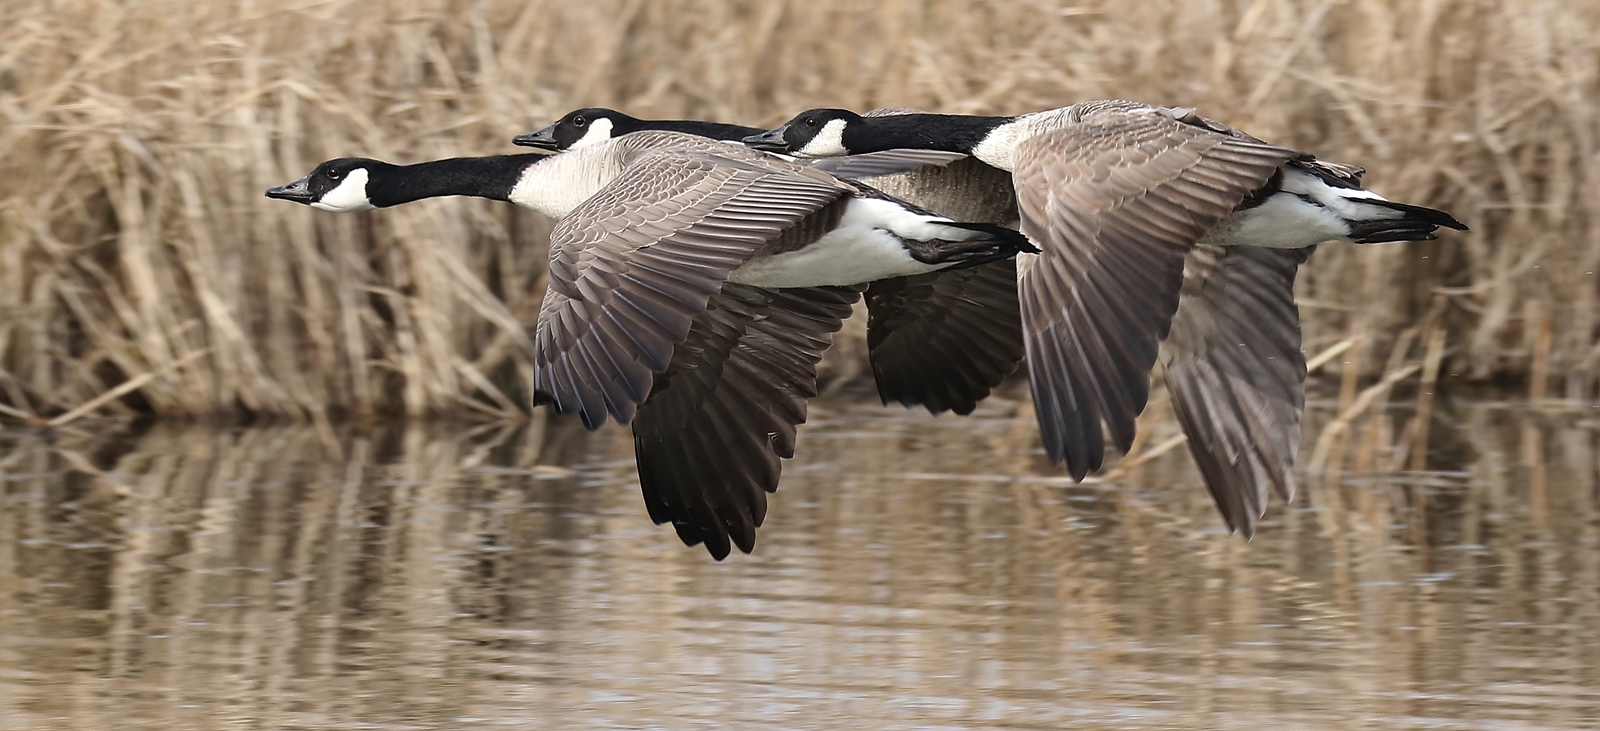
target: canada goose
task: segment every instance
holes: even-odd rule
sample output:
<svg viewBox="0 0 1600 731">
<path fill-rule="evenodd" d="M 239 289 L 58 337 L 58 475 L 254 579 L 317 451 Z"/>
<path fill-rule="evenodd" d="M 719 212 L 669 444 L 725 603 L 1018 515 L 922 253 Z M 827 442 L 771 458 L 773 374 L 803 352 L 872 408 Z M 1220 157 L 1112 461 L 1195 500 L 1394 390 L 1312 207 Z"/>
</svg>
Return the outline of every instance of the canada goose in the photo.
<svg viewBox="0 0 1600 731">
<path fill-rule="evenodd" d="M 864 294 L 868 311 L 869 357 L 881 402 L 924 407 L 935 414 L 948 410 L 966 415 L 1020 365 L 1023 355 L 1021 317 L 1016 295 L 1015 259 L 1008 258 L 981 265 L 871 283 Z M 556 122 L 536 132 L 514 137 L 514 144 L 560 152 L 585 147 L 628 132 L 650 130 L 682 132 L 733 143 L 764 130 L 699 120 L 641 120 L 607 108 L 586 108 L 569 112 Z M 962 173 L 970 167 L 993 169 L 963 154 L 934 158 L 907 155 L 908 151 L 882 150 L 848 159 L 848 166 L 829 169 L 836 175 L 859 178 L 894 197 L 927 208 L 927 189 L 948 192 L 967 177 Z M 971 219 L 942 210 L 937 212 L 955 220 L 1004 224 L 1015 219 L 1015 204 L 996 217 L 985 202 L 1012 200 L 1009 187 L 984 191 L 965 184 L 941 202 L 943 208 L 973 214 Z M 906 166 L 920 163 L 937 163 L 906 173 Z M 917 185 L 933 177 L 932 185 Z"/>
<path fill-rule="evenodd" d="M 776 489 L 780 458 L 793 455 L 795 425 L 805 420 L 805 400 L 815 394 L 815 365 L 866 281 L 984 263 L 1031 247 L 1022 236 L 1001 227 L 953 222 L 821 171 L 752 150 L 683 134 L 646 130 L 563 154 L 460 158 L 403 166 L 352 157 L 325 162 L 304 178 L 269 190 L 266 195 L 333 211 L 367 210 L 435 196 L 467 195 L 510 201 L 561 219 L 551 235 L 549 281 L 534 342 L 536 393 L 560 412 L 578 412 L 591 430 L 609 417 L 633 423 L 641 483 L 652 520 L 672 523 L 686 544 L 702 543 L 720 561 L 734 544 L 748 553 L 765 513 L 765 493 Z"/>
<path fill-rule="evenodd" d="M 866 117 L 845 110 L 819 109 L 803 112 L 784 125 L 744 140 L 750 146 L 809 158 L 903 148 L 966 152 L 992 169 L 981 174 L 1011 186 L 1023 229 L 1046 253 L 1017 260 L 1030 379 L 1045 449 L 1054 463 L 1065 463 L 1076 480 L 1100 466 L 1104 453 L 1099 421 L 1105 420 L 1119 449 L 1128 450 L 1148 394 L 1148 373 L 1160 352 L 1178 418 L 1210 492 L 1231 529 L 1252 537 L 1271 487 L 1286 501 L 1293 497 L 1305 368 L 1292 285 L 1298 267 L 1323 240 L 1362 243 L 1432 239 L 1437 228 L 1467 229 L 1445 212 L 1385 200 L 1361 187 L 1362 168 L 1319 161 L 1307 153 L 1269 144 L 1186 110 L 1107 99 L 1009 118 L 905 113 Z"/>
</svg>

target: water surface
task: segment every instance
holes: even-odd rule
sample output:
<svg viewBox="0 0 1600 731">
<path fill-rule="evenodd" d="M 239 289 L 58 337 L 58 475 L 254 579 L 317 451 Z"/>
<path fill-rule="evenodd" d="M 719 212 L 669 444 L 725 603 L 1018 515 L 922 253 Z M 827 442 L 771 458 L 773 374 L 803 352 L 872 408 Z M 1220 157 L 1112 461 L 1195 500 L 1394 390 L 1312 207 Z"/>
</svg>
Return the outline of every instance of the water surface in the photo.
<svg viewBox="0 0 1600 731">
<path fill-rule="evenodd" d="M 645 518 L 625 431 L 588 434 L 563 420 L 516 429 L 419 426 L 376 430 L 156 428 L 140 435 L 47 439 L 26 433 L 0 436 L 0 729 L 859 728 L 1549 729 L 1593 727 L 1600 714 L 1600 514 L 1595 506 L 1600 425 L 1593 416 L 1491 405 L 1441 405 L 1429 473 L 1345 470 L 1331 481 L 1310 479 L 1289 509 L 1276 502 L 1253 543 L 1226 534 L 1182 447 L 1108 482 L 1070 487 L 1045 466 L 1004 399 L 972 418 L 938 418 L 844 400 L 817 403 L 753 555 L 716 563 Z M 1355 463 L 1383 464 L 1354 437 Z M 1152 446 L 1171 433 L 1153 427 Z"/>
</svg>

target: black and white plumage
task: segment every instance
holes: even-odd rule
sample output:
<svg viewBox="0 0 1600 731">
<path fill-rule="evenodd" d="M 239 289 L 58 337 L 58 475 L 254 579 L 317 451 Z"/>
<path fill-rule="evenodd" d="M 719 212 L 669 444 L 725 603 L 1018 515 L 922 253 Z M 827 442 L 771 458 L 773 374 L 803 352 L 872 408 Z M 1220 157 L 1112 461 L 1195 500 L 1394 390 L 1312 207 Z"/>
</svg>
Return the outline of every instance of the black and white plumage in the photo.
<svg viewBox="0 0 1600 731">
<path fill-rule="evenodd" d="M 719 560 L 735 545 L 748 552 L 765 511 L 765 493 L 777 489 L 777 458 L 792 456 L 794 426 L 804 420 L 805 400 L 815 393 L 815 365 L 865 284 L 882 279 L 923 274 L 1007 259 L 1030 244 L 1014 230 L 952 221 L 825 172 L 749 149 L 684 134 L 648 131 L 627 135 L 563 154 L 462 158 L 404 167 L 350 157 L 324 163 L 303 179 L 269 190 L 267 195 L 332 210 L 364 210 L 434 196 L 463 194 L 510 201 L 560 219 L 550 241 L 550 274 L 534 344 L 536 394 L 559 411 L 579 413 L 588 428 L 598 428 L 609 417 L 634 422 L 641 481 L 653 520 L 673 522 L 684 541 L 703 544 Z"/>
<path fill-rule="evenodd" d="M 1132 445 L 1136 418 L 1148 399 L 1148 372 L 1160 353 L 1191 449 L 1230 528 L 1252 535 L 1270 489 L 1292 498 L 1305 365 L 1292 293 L 1293 274 L 1318 243 L 1340 240 L 1358 243 L 1430 239 L 1438 227 L 1466 228 L 1441 211 L 1388 201 L 1360 187 L 1361 168 L 1316 160 L 1307 153 L 1263 142 L 1190 111 L 1109 99 L 1013 117 L 889 113 L 870 117 L 828 108 L 803 112 L 784 125 L 744 140 L 754 147 L 806 157 L 855 154 L 899 147 L 968 153 L 988 169 L 976 178 L 993 182 L 1002 172 L 1016 202 L 1020 227 L 1045 253 L 1016 261 L 1031 383 L 1046 451 L 1077 479 L 1100 466 L 1103 456 L 1102 419 L 1120 449 Z M 1217 345 L 1236 340 L 1249 355 Z"/>
</svg>

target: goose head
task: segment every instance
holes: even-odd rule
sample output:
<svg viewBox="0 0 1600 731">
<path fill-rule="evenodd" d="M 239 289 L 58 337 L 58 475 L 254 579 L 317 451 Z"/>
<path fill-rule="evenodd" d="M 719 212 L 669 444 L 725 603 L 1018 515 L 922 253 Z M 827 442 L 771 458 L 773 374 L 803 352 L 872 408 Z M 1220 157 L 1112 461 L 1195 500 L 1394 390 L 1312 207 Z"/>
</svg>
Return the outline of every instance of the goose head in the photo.
<svg viewBox="0 0 1600 731">
<path fill-rule="evenodd" d="M 555 123 L 535 132 L 517 136 L 513 140 L 513 144 L 558 152 L 587 147 L 635 130 L 640 121 L 618 111 L 604 108 L 585 108 L 570 112 Z"/>
<path fill-rule="evenodd" d="M 265 196 L 305 204 L 323 210 L 335 212 L 351 212 L 369 210 L 377 207 L 369 197 L 368 190 L 374 171 L 389 167 L 386 163 L 366 158 L 340 158 L 321 163 L 309 174 L 293 182 L 268 189 Z"/>
<path fill-rule="evenodd" d="M 744 138 L 743 143 L 753 148 L 771 152 L 785 153 L 804 158 L 831 157 L 847 155 L 853 152 L 846 143 L 846 134 L 863 121 L 862 116 L 848 110 L 820 108 L 803 112 L 784 124 L 763 133 Z"/>
</svg>

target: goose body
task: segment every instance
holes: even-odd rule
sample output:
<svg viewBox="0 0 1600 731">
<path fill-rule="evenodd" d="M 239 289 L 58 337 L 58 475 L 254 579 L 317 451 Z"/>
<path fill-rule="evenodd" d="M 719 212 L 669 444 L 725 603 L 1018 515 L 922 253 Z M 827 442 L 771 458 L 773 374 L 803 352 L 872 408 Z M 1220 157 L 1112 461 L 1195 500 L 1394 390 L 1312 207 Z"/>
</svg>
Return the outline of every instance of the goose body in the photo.
<svg viewBox="0 0 1600 731">
<path fill-rule="evenodd" d="M 869 358 L 882 402 L 925 407 L 929 412 L 967 414 L 1022 363 L 1023 349 L 1014 258 L 918 275 L 920 267 L 906 260 L 902 247 L 879 238 L 880 246 L 857 254 L 880 257 L 910 277 L 878 279 L 866 288 Z M 998 182 L 972 173 L 994 169 L 960 152 L 927 158 L 925 150 L 880 150 L 846 157 L 809 156 L 806 161 L 836 175 L 861 179 L 878 191 L 957 221 L 1000 224 L 1015 228 L 1015 201 L 1007 177 Z M 517 145 L 562 152 L 589 146 L 626 132 L 650 130 L 680 132 L 735 144 L 762 129 L 699 120 L 641 120 L 604 107 L 571 111 L 551 125 L 513 140 Z M 770 276 L 775 268 L 839 265 L 843 260 L 823 245 L 804 252 L 781 255 L 769 266 L 753 261 L 734 281 L 775 286 L 789 282 Z"/>
<path fill-rule="evenodd" d="M 1030 379 L 1046 452 L 1078 478 L 1101 466 L 1103 419 L 1121 450 L 1131 446 L 1136 418 L 1148 400 L 1148 373 L 1159 355 L 1188 444 L 1228 525 L 1251 536 L 1270 490 L 1292 498 L 1305 372 L 1292 285 L 1298 266 L 1325 240 L 1364 243 L 1432 238 L 1437 227 L 1466 228 L 1443 211 L 1391 202 L 1361 187 L 1361 168 L 1322 161 L 1298 150 L 1272 145 L 1186 110 L 1109 99 L 1012 117 L 941 115 L 895 110 L 862 116 L 841 109 L 804 111 L 784 125 L 744 140 L 753 147 L 806 157 L 857 154 L 898 147 L 968 153 L 977 164 L 968 174 L 973 184 L 1003 187 L 1013 208 L 989 203 L 993 216 L 1011 215 L 1044 253 L 1016 261 Z M 918 202 L 940 213 L 964 202 L 955 196 Z"/>
<path fill-rule="evenodd" d="M 633 424 L 641 483 L 652 519 L 673 524 L 686 544 L 702 543 L 719 560 L 734 546 L 749 552 L 765 513 L 765 493 L 776 489 L 780 459 L 793 455 L 795 425 L 804 421 L 806 399 L 815 395 L 815 366 L 867 281 L 905 271 L 930 272 L 1008 257 L 1029 244 L 1013 231 L 944 219 L 828 173 L 738 146 L 676 133 L 646 131 L 611 139 L 560 155 L 517 155 L 443 160 L 404 167 L 355 157 L 328 161 L 300 180 L 268 190 L 268 195 L 339 212 L 381 208 L 434 196 L 465 195 L 510 201 L 560 219 L 551 236 L 549 278 L 534 344 L 536 394 L 562 412 L 577 412 L 591 430 L 610 417 Z M 898 259 L 882 251 L 898 244 Z"/>
</svg>

